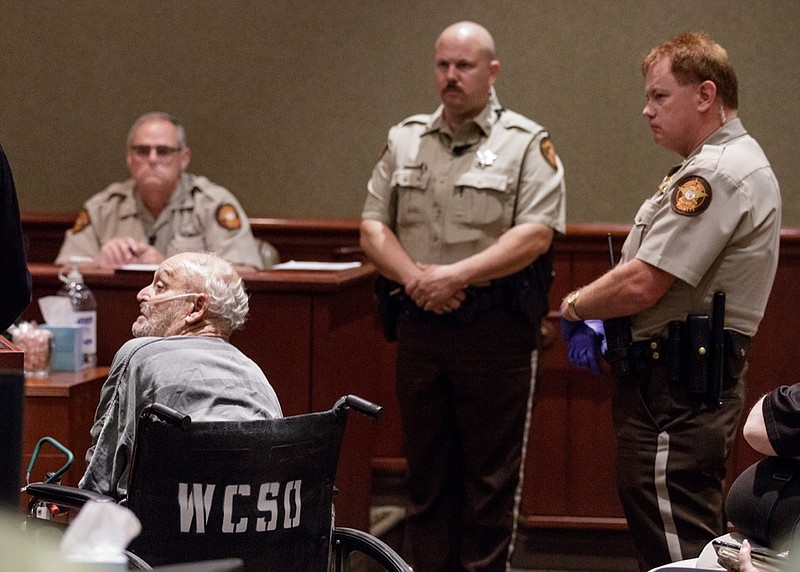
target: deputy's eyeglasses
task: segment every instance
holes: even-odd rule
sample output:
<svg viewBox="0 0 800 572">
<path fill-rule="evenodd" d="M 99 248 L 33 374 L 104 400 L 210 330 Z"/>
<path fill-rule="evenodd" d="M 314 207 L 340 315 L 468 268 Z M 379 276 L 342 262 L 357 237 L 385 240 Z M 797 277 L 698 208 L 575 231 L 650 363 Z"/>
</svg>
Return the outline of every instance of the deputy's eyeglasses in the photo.
<svg viewBox="0 0 800 572">
<path fill-rule="evenodd" d="M 146 145 L 131 145 L 130 150 L 139 157 L 144 158 L 149 158 L 153 150 L 155 150 L 157 157 L 161 159 L 167 159 L 180 151 L 181 147 L 172 147 L 164 145 L 158 145 L 154 146 Z"/>
</svg>

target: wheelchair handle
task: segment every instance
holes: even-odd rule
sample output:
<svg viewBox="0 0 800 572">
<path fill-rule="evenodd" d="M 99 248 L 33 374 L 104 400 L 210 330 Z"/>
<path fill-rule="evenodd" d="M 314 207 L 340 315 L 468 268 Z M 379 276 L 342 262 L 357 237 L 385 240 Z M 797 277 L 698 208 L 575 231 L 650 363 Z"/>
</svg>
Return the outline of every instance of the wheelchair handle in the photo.
<svg viewBox="0 0 800 572">
<path fill-rule="evenodd" d="M 383 415 L 383 407 L 358 396 L 352 395 L 348 395 L 340 398 L 335 404 L 334 409 L 338 409 L 344 407 L 349 407 L 361 413 L 379 420 Z"/>
<path fill-rule="evenodd" d="M 190 416 L 181 413 L 164 405 L 157 403 L 153 403 L 144 407 L 140 413 L 140 417 L 146 416 L 151 414 L 168 423 L 183 430 L 188 429 L 192 421 Z"/>
<path fill-rule="evenodd" d="M 41 448 L 43 444 L 48 443 L 63 453 L 66 457 L 65 464 L 55 472 L 49 475 L 43 482 L 46 483 L 51 483 L 58 480 L 71 466 L 74 460 L 74 455 L 69 449 L 53 438 L 47 436 L 41 438 L 37 443 L 34 449 L 29 463 L 27 468 L 26 477 L 26 484 L 30 484 L 30 477 Z"/>
</svg>

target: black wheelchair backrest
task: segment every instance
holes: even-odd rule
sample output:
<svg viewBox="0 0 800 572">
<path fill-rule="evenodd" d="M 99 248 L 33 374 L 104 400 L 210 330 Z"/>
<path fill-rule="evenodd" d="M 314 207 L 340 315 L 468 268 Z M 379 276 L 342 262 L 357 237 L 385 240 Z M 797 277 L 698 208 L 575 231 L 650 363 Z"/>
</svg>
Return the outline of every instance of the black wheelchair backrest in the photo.
<svg viewBox="0 0 800 572">
<path fill-rule="evenodd" d="M 326 570 L 331 537 L 334 482 L 341 443 L 347 419 L 347 407 L 336 407 L 328 411 L 265 421 L 227 422 L 193 422 L 187 418 L 171 419 L 160 411 L 147 411 L 139 419 L 132 462 L 127 504 L 142 522 L 142 534 L 131 543 L 130 550 L 152 565 L 233 557 L 244 559 L 248 570 L 303 571 Z"/>
</svg>

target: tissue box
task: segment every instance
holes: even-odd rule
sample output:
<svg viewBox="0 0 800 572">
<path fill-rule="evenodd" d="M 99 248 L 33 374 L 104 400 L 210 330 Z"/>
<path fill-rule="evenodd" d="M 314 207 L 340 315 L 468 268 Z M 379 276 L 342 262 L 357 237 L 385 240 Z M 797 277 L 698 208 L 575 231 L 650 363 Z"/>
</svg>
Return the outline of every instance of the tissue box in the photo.
<svg viewBox="0 0 800 572">
<path fill-rule="evenodd" d="M 82 327 L 78 325 L 60 326 L 53 326 L 45 324 L 39 327 L 51 331 L 53 336 L 53 348 L 51 360 L 51 371 L 81 371 L 84 367 L 83 348 L 83 334 Z"/>
</svg>

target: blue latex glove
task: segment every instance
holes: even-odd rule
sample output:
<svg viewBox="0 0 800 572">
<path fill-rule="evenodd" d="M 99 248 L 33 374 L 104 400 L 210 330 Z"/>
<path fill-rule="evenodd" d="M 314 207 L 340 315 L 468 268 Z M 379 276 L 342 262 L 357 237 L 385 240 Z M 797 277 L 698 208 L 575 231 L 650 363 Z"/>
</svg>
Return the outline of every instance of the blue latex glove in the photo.
<svg viewBox="0 0 800 572">
<path fill-rule="evenodd" d="M 604 333 L 604 325 L 602 320 L 585 320 L 586 325 L 590 327 L 595 333 L 601 336 L 601 351 L 604 356 L 607 351 L 607 340 Z"/>
<path fill-rule="evenodd" d="M 604 338 L 602 322 L 598 320 L 578 321 L 570 321 L 562 318 L 561 324 L 562 336 L 568 343 L 568 358 L 570 363 L 576 366 L 586 368 L 598 375 L 602 372 L 599 361 L 599 357 Z M 599 333 L 595 328 L 600 329 Z"/>
<path fill-rule="evenodd" d="M 583 330 L 586 325 L 584 321 L 574 321 L 568 320 L 562 317 L 560 322 L 561 336 L 564 341 L 569 342 L 573 335 L 577 332 Z"/>
</svg>

